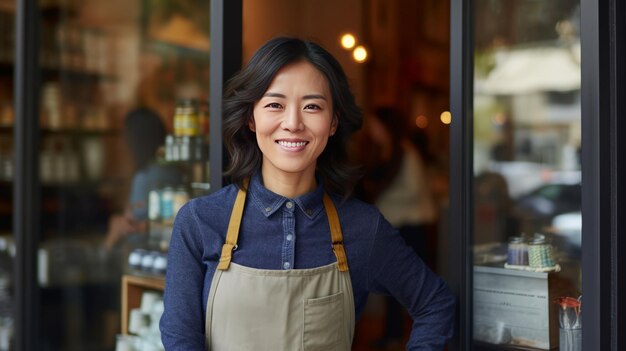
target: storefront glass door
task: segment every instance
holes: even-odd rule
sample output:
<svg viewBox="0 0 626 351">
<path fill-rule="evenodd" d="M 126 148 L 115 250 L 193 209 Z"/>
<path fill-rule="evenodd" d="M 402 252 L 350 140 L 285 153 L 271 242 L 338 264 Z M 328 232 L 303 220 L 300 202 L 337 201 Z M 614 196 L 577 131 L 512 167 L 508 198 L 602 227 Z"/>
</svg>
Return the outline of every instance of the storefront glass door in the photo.
<svg viewBox="0 0 626 351">
<path fill-rule="evenodd" d="M 456 244 L 449 247 L 449 280 L 459 299 L 459 328 L 452 350 L 562 349 L 585 350 L 621 350 L 622 301 L 620 292 L 623 262 L 620 258 L 623 215 L 620 187 L 620 131 L 623 107 L 624 6 L 621 1 L 452 0 L 451 5 L 451 123 L 450 234 Z"/>
<path fill-rule="evenodd" d="M 38 149 L 37 159 L 20 161 L 35 163 L 35 195 L 25 200 L 41 204 L 35 209 L 36 232 L 19 232 L 38 243 L 36 251 L 36 288 L 18 292 L 37 302 L 36 315 L 21 325 L 21 339 L 30 334 L 37 350 L 110 350 L 137 347 L 159 349 L 158 320 L 159 304 L 171 228 L 177 210 L 189 199 L 209 192 L 209 125 L 208 110 L 209 88 L 210 2 L 134 0 L 130 1 L 68 1 L 42 0 L 23 11 L 37 19 L 27 28 L 36 28 L 36 40 L 29 37 L 23 41 L 37 42 L 36 49 L 28 55 L 37 57 L 35 74 L 22 79 L 34 83 L 34 91 L 22 92 L 33 99 L 37 108 L 34 118 L 35 133 L 26 132 Z M 17 62 L 0 56 L 0 107 L 5 111 L 5 91 L 11 92 L 12 86 L 4 76 Z M 127 294 L 122 294 L 123 276 L 129 276 L 134 283 Z M 0 138 L 3 161 L 7 152 L 4 133 Z M 11 39 L 11 31 L 2 29 L 0 40 Z M 0 211 L 3 220 L 0 233 L 10 232 Z M 4 190 L 0 190 L 0 209 L 4 209 Z M 0 131 L 10 130 L 2 116 Z M 7 18 L 17 17 L 14 9 L 6 13 Z M 7 181 L 2 173 L 1 184 Z"/>
<path fill-rule="evenodd" d="M 582 321 L 580 313 L 582 291 L 581 270 L 581 87 L 580 8 L 578 0 L 536 1 L 475 0 L 472 11 L 473 23 L 472 125 L 472 172 L 471 201 L 473 221 L 471 242 L 472 272 L 472 344 L 475 349 L 505 349 L 510 346 L 545 350 L 559 347 L 565 341 L 577 344 L 580 350 Z"/>
</svg>

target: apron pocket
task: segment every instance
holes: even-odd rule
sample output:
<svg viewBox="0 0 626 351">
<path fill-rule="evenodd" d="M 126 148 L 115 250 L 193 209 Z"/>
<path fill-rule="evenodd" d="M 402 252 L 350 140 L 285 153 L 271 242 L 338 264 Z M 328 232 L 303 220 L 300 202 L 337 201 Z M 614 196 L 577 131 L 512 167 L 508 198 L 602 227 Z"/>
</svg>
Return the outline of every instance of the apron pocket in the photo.
<svg viewBox="0 0 626 351">
<path fill-rule="evenodd" d="M 304 318 L 303 345 L 305 351 L 322 350 L 326 351 L 332 348 L 341 346 L 343 332 L 343 291 L 339 293 L 324 297 L 307 299 L 304 308 Z"/>
</svg>

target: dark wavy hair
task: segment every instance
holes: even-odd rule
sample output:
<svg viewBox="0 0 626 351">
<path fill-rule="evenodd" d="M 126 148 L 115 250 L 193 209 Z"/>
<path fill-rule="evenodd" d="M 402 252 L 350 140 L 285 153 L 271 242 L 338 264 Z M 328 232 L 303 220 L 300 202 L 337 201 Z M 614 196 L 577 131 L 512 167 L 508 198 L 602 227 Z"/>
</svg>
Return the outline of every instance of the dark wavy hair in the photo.
<svg viewBox="0 0 626 351">
<path fill-rule="evenodd" d="M 262 98 L 279 70 L 292 63 L 305 60 L 315 67 L 327 78 L 332 96 L 334 117 L 338 122 L 337 131 L 329 139 L 326 147 L 317 159 L 317 172 L 322 178 L 327 190 L 339 193 L 347 197 L 351 194 L 358 176 L 357 169 L 348 163 L 347 150 L 348 140 L 352 133 L 362 126 L 362 112 L 356 104 L 347 79 L 339 62 L 328 52 L 317 44 L 302 39 L 286 37 L 277 37 L 269 41 L 258 49 L 245 67 L 229 80 L 225 89 L 223 106 L 224 120 L 223 131 L 224 143 L 230 156 L 230 164 L 225 173 L 236 184 L 241 188 L 244 179 L 250 176 L 260 168 L 262 161 L 262 154 L 257 144 L 256 136 L 249 128 L 249 123 L 253 118 L 253 108 L 255 103 Z"/>
</svg>

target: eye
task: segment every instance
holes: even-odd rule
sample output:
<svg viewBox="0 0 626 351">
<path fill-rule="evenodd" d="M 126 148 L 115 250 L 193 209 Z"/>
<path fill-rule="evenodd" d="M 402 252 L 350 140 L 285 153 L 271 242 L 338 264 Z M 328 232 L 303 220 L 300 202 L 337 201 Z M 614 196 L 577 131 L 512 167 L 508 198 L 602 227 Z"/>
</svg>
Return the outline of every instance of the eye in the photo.
<svg viewBox="0 0 626 351">
<path fill-rule="evenodd" d="M 321 110 L 321 107 L 319 105 L 313 104 L 309 104 L 304 107 L 305 110 Z"/>
<path fill-rule="evenodd" d="M 274 109 L 281 109 L 282 107 L 282 105 L 278 103 L 273 102 L 265 105 L 265 108 Z"/>
</svg>

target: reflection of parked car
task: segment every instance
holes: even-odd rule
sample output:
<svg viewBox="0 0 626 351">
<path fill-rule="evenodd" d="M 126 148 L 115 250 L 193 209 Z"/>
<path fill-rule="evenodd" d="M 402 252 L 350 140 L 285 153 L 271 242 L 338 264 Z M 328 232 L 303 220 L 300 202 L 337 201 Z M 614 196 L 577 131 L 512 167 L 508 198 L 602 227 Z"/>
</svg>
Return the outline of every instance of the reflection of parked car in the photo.
<svg viewBox="0 0 626 351">
<path fill-rule="evenodd" d="M 581 245 L 582 217 L 580 212 L 572 212 L 555 216 L 552 222 L 552 226 L 554 230 L 554 234 L 559 235 L 569 244 L 575 248 L 580 249 Z"/>
<path fill-rule="evenodd" d="M 535 221 L 545 221 L 549 224 L 554 217 L 564 213 L 580 211 L 581 207 L 581 188 L 580 184 L 547 184 L 540 187 L 528 194 L 520 197 L 516 202 L 515 207 L 515 213 L 525 218 Z"/>
<path fill-rule="evenodd" d="M 528 194 L 522 196 L 515 202 L 514 212 L 519 221 L 521 231 L 529 233 L 538 232 L 550 235 L 551 239 L 560 251 L 577 255 L 580 249 L 580 229 L 571 228 L 580 222 L 581 200 L 581 184 L 569 184 L 555 183 L 541 186 Z M 572 215 L 578 212 L 578 216 Z"/>
</svg>

